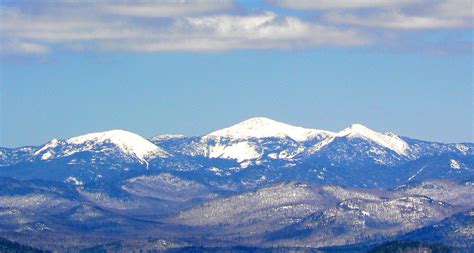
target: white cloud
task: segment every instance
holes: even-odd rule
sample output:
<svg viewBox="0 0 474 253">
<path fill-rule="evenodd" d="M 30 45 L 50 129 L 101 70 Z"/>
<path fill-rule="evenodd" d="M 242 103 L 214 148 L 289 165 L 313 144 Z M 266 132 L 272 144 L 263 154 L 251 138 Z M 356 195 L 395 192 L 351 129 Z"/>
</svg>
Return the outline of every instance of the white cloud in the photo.
<svg viewBox="0 0 474 253">
<path fill-rule="evenodd" d="M 398 7 L 411 4 L 418 3 L 422 2 L 427 0 L 269 0 L 268 2 L 272 3 L 284 8 L 297 9 L 303 9 L 301 10 L 310 9 L 352 9 L 375 8 Z"/>
<path fill-rule="evenodd" d="M 441 1 L 434 5 L 433 6 L 431 11 L 433 15 L 438 15 L 448 17 L 473 17 L 474 15 L 473 2 L 472 0 L 444 0 L 446 1 Z"/>
<path fill-rule="evenodd" d="M 370 15 L 359 15 L 335 13 L 325 15 L 326 20 L 332 23 L 355 25 L 369 27 L 376 27 L 394 29 L 405 29 L 409 30 L 424 29 L 430 29 L 470 27 L 471 23 L 467 20 L 455 18 L 444 18 L 424 16 L 411 16 L 403 14 L 399 12 L 383 12 Z"/>
<path fill-rule="evenodd" d="M 167 30 L 153 37 L 142 39 L 131 38 L 124 41 L 106 41 L 101 47 L 111 50 L 126 50 L 146 52 L 175 51 L 222 51 L 234 49 L 280 49 L 303 48 L 320 45 L 349 46 L 360 45 L 370 43 L 369 39 L 353 31 L 342 30 L 308 23 L 293 17 L 281 17 L 273 13 L 269 12 L 261 15 L 245 16 L 234 16 L 226 15 L 184 18 L 177 21 Z"/>
<path fill-rule="evenodd" d="M 142 1 L 123 3 L 116 3 L 111 2 L 107 4 L 102 5 L 101 9 L 106 12 L 119 15 L 142 17 L 165 17 L 188 16 L 212 12 L 232 9 L 236 5 L 230 0 L 193 0 L 195 1 L 187 0 L 173 1 L 169 0 L 153 1 Z"/>
<path fill-rule="evenodd" d="M 2 41 L 0 44 L 0 53 L 3 54 L 27 54 L 42 55 L 46 54 L 50 51 L 48 47 L 45 46 L 40 44 L 21 41 Z"/>
<path fill-rule="evenodd" d="M 250 10 L 229 0 L 143 0 L 135 2 L 128 0 L 98 0 L 94 2 L 73 0 L 58 1 L 53 4 L 40 0 L 33 2 L 19 0 L 19 4 L 0 5 L 0 31 L 1 53 L 44 54 L 58 49 L 71 50 L 147 52 L 176 51 L 191 51 L 202 52 L 241 49 L 298 49 L 325 46 L 348 47 L 384 43 L 379 34 L 379 29 L 397 34 L 407 33 L 412 30 L 447 29 L 472 27 L 472 3 L 468 0 L 369 0 L 348 1 L 336 0 L 317 0 L 307 1 L 267 0 L 286 8 L 311 10 L 318 14 L 303 17 L 296 14 L 289 16 L 263 10 Z"/>
<path fill-rule="evenodd" d="M 72 50 L 113 50 L 141 52 L 178 51 L 219 51 L 237 49 L 287 49 L 311 47 L 320 45 L 339 46 L 352 46 L 370 43 L 368 37 L 354 30 L 341 29 L 305 21 L 299 18 L 287 16 L 280 16 L 271 12 L 259 14 L 238 16 L 225 14 L 219 15 L 180 17 L 151 19 L 153 22 L 114 16 L 100 15 L 96 13 L 80 15 L 37 15 L 23 13 L 19 10 L 4 8 L 0 30 L 11 43 L 43 45 L 44 49 L 60 46 Z"/>
<path fill-rule="evenodd" d="M 398 29 L 413 30 L 417 29 L 460 28 L 468 27 L 472 26 L 473 6 L 472 0 L 399 0 L 397 1 L 391 0 L 292 0 L 269 0 L 270 2 L 285 8 L 309 10 L 316 9 L 322 11 L 322 15 L 327 22 L 340 25 L 353 25 L 365 27 L 375 27 L 389 29 Z"/>
</svg>

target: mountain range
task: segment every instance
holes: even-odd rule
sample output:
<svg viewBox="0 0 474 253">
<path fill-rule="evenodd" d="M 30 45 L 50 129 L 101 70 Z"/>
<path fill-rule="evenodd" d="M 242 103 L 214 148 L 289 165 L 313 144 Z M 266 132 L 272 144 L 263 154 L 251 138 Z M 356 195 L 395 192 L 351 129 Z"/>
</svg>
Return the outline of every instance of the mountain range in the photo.
<svg viewBox="0 0 474 253">
<path fill-rule="evenodd" d="M 161 250 L 193 246 L 216 247 L 246 246 L 251 247 L 284 247 L 315 248 L 362 244 L 371 245 L 394 239 L 414 239 L 445 244 L 467 251 L 473 248 L 474 170 L 474 143 L 443 143 L 423 141 L 390 133 L 380 133 L 357 123 L 337 132 L 293 126 L 258 116 L 237 124 L 202 136 L 160 135 L 147 139 L 122 129 L 88 134 L 61 140 L 54 139 L 42 145 L 0 149 L 0 237 L 48 250 L 73 250 L 119 242 L 124 253 L 133 248 L 148 250 Z"/>
</svg>

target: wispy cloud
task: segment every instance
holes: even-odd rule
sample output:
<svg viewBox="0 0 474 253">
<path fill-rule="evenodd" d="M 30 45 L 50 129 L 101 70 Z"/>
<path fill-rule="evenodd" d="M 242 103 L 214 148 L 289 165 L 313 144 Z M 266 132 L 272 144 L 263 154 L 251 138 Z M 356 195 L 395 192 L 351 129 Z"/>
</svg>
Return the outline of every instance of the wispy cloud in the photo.
<svg viewBox="0 0 474 253">
<path fill-rule="evenodd" d="M 22 54 L 27 53 L 25 54 L 43 55 L 48 53 L 49 49 L 46 47 L 40 44 L 26 42 L 20 41 L 6 41 L 1 43 L 0 48 L 0 52 L 6 52 Z"/>
<path fill-rule="evenodd" d="M 230 0 L 188 0 L 174 1 L 170 0 L 154 1 L 147 0 L 149 1 L 140 1 L 125 3 L 110 2 L 102 5 L 100 7 L 103 11 L 114 14 L 129 16 L 144 17 L 170 17 L 189 16 L 233 9 L 236 5 Z"/>
<path fill-rule="evenodd" d="M 473 7 L 471 0 L 400 0 L 396 1 L 390 0 L 360 0 L 356 1 L 348 0 L 267 0 L 271 3 L 286 8 L 305 10 L 318 10 L 322 11 L 326 21 L 333 24 L 339 24 L 354 25 L 366 27 L 377 27 L 389 29 L 413 29 L 460 28 L 472 26 Z"/>
<path fill-rule="evenodd" d="M 341 0 L 270 0 L 266 2 L 285 8 L 314 12 L 315 15 L 282 14 L 261 9 L 255 10 L 229 0 L 144 0 L 140 1 L 122 0 L 98 0 L 94 2 L 73 0 L 52 2 L 39 0 L 34 2 L 20 0 L 0 5 L 0 54 L 45 54 L 59 50 L 117 51 L 140 52 L 189 51 L 203 52 L 242 49 L 302 49 L 322 46 L 349 47 L 364 45 L 376 45 L 384 41 L 378 37 L 380 30 L 389 30 L 401 33 L 406 31 L 468 28 L 472 26 L 472 3 L 468 0 L 402 0 L 398 1 L 378 0 L 345 1 Z"/>
<path fill-rule="evenodd" d="M 405 5 L 421 2 L 425 0 L 268 0 L 268 2 L 279 6 L 285 8 L 304 10 L 321 9 L 358 9 L 371 8 L 394 7 L 399 7 Z"/>
<path fill-rule="evenodd" d="M 331 23 L 362 26 L 369 27 L 374 27 L 394 29 L 403 29 L 414 30 L 423 29 L 456 28 L 469 27 L 471 24 L 469 20 L 450 17 L 444 18 L 432 16 L 412 16 L 397 12 L 385 12 L 366 15 L 362 15 L 334 13 L 328 14 L 324 18 Z"/>
<path fill-rule="evenodd" d="M 0 31 L 5 35 L 3 41 L 8 44 L 25 43 L 43 48 L 45 53 L 57 46 L 74 50 L 86 48 L 95 50 L 110 51 L 158 52 L 163 51 L 219 51 L 237 49 L 282 49 L 303 48 L 321 45 L 340 46 L 352 46 L 370 43 L 369 37 L 354 30 L 332 27 L 306 21 L 296 17 L 282 16 L 272 12 L 265 12 L 257 14 L 237 15 L 224 14 L 177 16 L 162 18 L 154 15 L 161 15 L 156 8 L 144 13 L 134 12 L 140 9 L 131 9 L 125 13 L 111 12 L 102 10 L 86 13 L 70 10 L 69 15 L 64 15 L 64 8 L 61 15 L 55 15 L 51 12 L 36 14 L 23 12 L 19 9 L 3 7 Z M 178 10 L 190 15 L 188 7 Z M 24 47 L 23 53 L 29 53 L 33 51 Z M 11 47 L 5 47 L 2 51 L 8 51 Z M 20 52 L 22 47 L 19 47 L 14 53 Z"/>
</svg>

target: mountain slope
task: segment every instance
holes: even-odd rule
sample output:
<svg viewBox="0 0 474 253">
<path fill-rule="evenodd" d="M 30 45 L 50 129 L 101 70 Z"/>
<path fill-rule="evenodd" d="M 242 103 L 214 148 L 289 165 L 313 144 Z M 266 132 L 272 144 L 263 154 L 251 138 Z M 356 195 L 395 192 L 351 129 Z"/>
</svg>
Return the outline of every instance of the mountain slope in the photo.
<svg viewBox="0 0 474 253">
<path fill-rule="evenodd" d="M 433 243 L 441 243 L 452 246 L 462 248 L 468 250 L 465 252 L 472 252 L 474 249 L 474 210 L 470 210 L 465 212 L 459 213 L 447 218 L 440 222 L 429 226 L 424 227 L 408 233 L 400 237 L 400 239 L 406 239 L 423 241 Z"/>
<path fill-rule="evenodd" d="M 454 212 L 453 207 L 446 203 L 435 201 L 426 197 L 418 196 L 407 196 L 405 197 L 383 200 L 366 200 L 357 198 L 344 200 L 335 207 L 313 215 L 298 223 L 276 232 L 269 237 L 269 243 L 273 245 L 289 246 L 312 247 L 334 246 L 352 244 L 375 241 L 394 236 L 408 230 L 412 230 L 440 220 Z"/>
</svg>

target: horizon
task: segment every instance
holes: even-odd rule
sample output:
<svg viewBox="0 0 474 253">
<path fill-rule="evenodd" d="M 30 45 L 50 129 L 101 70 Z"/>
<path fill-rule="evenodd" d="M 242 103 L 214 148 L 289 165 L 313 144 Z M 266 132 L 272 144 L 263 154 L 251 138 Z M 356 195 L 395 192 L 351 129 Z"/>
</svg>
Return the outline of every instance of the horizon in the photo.
<svg viewBox="0 0 474 253">
<path fill-rule="evenodd" d="M 212 130 L 206 133 L 195 135 L 188 135 L 180 133 L 162 133 L 150 136 L 144 136 L 139 133 L 135 132 L 125 129 L 121 129 L 117 128 L 98 131 L 94 131 L 85 133 L 80 133 L 75 135 L 62 137 L 55 137 L 45 142 L 38 144 L 32 144 L 14 147 L 2 147 L 5 148 L 19 148 L 29 146 L 40 146 L 48 143 L 54 140 L 64 140 L 89 134 L 98 133 L 103 133 L 115 131 L 123 131 L 139 135 L 141 137 L 147 140 L 149 140 L 155 137 L 166 135 L 181 135 L 185 137 L 200 137 L 211 134 L 218 131 L 228 128 L 236 126 L 244 122 L 254 119 L 262 119 L 272 121 L 276 123 L 281 123 L 288 126 L 293 127 L 302 128 L 310 130 L 314 130 L 327 131 L 333 134 L 340 132 L 355 125 L 359 125 L 373 131 L 384 134 L 392 133 L 398 136 L 417 140 L 433 142 L 449 144 L 466 143 L 473 143 L 471 142 L 444 142 L 433 140 L 428 140 L 420 139 L 416 137 L 412 136 L 407 136 L 391 131 L 379 131 L 368 126 L 364 124 L 358 123 L 353 123 L 343 128 L 334 130 L 332 129 L 326 129 L 310 127 L 296 125 L 284 122 L 279 121 L 268 117 L 262 116 L 257 116 L 248 118 L 227 126 Z"/>
<path fill-rule="evenodd" d="M 98 3 L 60 1 L 53 5 L 45 1 L 21 1 L 1 1 L 0 9 L 0 147 L 17 147 L 45 143 L 54 138 L 62 138 L 111 129 L 123 129 L 146 136 L 172 133 L 199 136 L 255 116 L 260 115 L 293 125 L 321 129 L 338 130 L 358 122 L 380 132 L 391 132 L 416 139 L 449 143 L 474 142 L 474 84 L 472 74 L 472 3 L 468 1 L 411 1 L 350 4 L 346 2 L 265 0 L 251 2 L 242 0 L 161 2 L 105 1 Z"/>
</svg>

